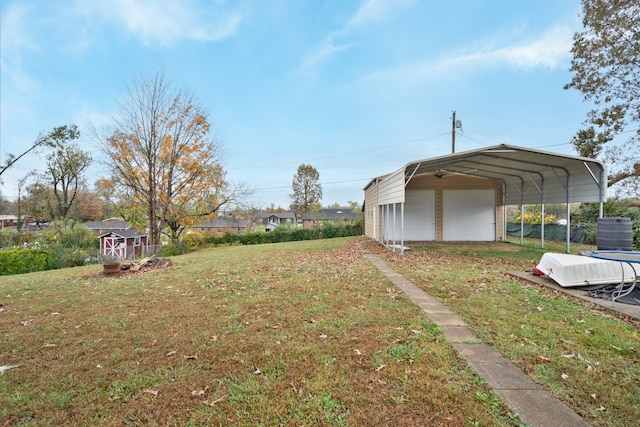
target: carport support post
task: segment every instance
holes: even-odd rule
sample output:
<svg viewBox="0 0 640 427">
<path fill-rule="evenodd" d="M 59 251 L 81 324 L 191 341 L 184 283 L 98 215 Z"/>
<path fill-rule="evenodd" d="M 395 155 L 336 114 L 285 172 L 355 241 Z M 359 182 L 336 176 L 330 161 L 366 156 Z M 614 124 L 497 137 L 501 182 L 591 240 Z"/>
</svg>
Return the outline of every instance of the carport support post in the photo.
<svg viewBox="0 0 640 427">
<path fill-rule="evenodd" d="M 541 176 L 541 189 L 540 187 L 541 195 L 541 248 L 544 248 L 545 236 L 545 187 L 544 176 Z"/>
<path fill-rule="evenodd" d="M 386 215 L 385 222 L 385 234 L 384 232 L 385 238 L 385 244 L 388 248 L 390 236 L 389 230 L 390 226 L 389 211 L 389 204 L 386 204 L 385 207 L 386 212 L 385 217 Z"/>
<path fill-rule="evenodd" d="M 396 207 L 397 203 L 394 203 L 393 206 L 393 224 L 392 241 L 393 247 L 392 245 L 392 250 L 395 251 L 396 239 L 396 234 L 395 236 L 396 228 L 396 218 L 397 216 L 396 211 Z"/>
<path fill-rule="evenodd" d="M 567 205 L 566 203 L 567 209 L 566 214 L 567 218 L 566 233 L 566 254 L 570 253 L 570 239 L 571 235 L 570 216 L 570 207 L 571 185 L 571 178 L 570 180 L 571 175 L 567 172 Z"/>
<path fill-rule="evenodd" d="M 544 248 L 544 244 L 545 238 L 544 240 L 545 224 L 545 208 L 544 201 L 541 205 L 541 248 Z"/>
<path fill-rule="evenodd" d="M 401 225 L 400 246 L 400 252 L 402 256 L 404 253 L 404 202 L 402 202 L 400 206 L 401 208 Z"/>
<path fill-rule="evenodd" d="M 521 218 L 520 239 L 520 245 L 524 245 L 524 205 L 522 201 L 521 204 L 520 208 L 521 214 Z"/>
</svg>

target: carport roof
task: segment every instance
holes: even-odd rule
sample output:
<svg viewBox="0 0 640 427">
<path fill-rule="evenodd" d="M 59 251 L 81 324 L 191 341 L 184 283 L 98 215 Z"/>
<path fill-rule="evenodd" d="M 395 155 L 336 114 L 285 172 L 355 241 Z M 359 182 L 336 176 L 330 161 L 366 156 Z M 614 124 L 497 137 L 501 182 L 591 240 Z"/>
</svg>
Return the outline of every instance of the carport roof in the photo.
<svg viewBox="0 0 640 427">
<path fill-rule="evenodd" d="M 377 204 L 399 203 L 404 201 L 404 191 L 393 191 L 407 185 L 415 175 L 431 174 L 442 178 L 452 174 L 461 174 L 491 179 L 501 184 L 505 195 L 505 204 L 510 205 L 548 203 L 601 202 L 606 200 L 606 171 L 603 163 L 595 159 L 566 155 L 504 144 L 411 162 L 392 174 L 372 180 L 365 189 L 377 180 L 382 196 Z"/>
</svg>

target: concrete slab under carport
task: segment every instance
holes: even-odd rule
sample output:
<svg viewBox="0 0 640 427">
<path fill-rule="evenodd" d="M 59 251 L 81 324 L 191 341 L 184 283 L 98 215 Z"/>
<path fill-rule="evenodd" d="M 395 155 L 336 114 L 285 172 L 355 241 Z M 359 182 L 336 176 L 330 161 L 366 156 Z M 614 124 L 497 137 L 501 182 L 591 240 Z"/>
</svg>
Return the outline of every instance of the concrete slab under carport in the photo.
<svg viewBox="0 0 640 427">
<path fill-rule="evenodd" d="M 566 294 L 598 305 L 625 315 L 630 317 L 636 320 L 640 320 L 640 305 L 635 305 L 609 301 L 604 299 L 589 297 L 586 293 L 586 291 L 576 288 L 565 288 L 560 286 L 552 280 L 539 276 L 537 276 L 529 272 L 510 272 L 509 274 L 513 277 L 525 280 Z"/>
</svg>

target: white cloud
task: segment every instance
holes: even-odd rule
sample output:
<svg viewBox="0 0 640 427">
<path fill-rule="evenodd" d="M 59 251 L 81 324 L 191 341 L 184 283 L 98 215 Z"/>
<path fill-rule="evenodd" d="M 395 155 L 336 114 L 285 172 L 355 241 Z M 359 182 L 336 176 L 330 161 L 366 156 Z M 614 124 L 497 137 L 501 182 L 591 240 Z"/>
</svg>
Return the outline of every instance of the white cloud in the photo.
<svg viewBox="0 0 640 427">
<path fill-rule="evenodd" d="M 320 47 L 304 60 L 298 71 L 305 73 L 307 73 L 313 69 L 318 65 L 329 60 L 335 56 L 340 52 L 347 50 L 353 46 L 352 44 L 339 45 L 335 45 L 332 37 L 328 37 Z"/>
<path fill-rule="evenodd" d="M 337 39 L 348 39 L 351 33 L 370 25 L 379 24 L 388 21 L 396 14 L 401 12 L 415 3 L 415 0 L 365 0 L 346 23 L 344 26 L 329 33 L 323 40 L 316 49 L 311 52 L 303 61 L 297 71 L 307 75 L 316 67 L 327 61 L 331 60 L 339 53 L 348 50 L 357 44 L 352 42 L 338 43 Z"/>
<path fill-rule="evenodd" d="M 564 67 L 571 57 L 571 50 L 573 30 L 566 26 L 558 26 L 550 29 L 536 38 L 509 44 L 514 35 L 496 37 L 503 42 L 487 41 L 476 45 L 474 51 L 470 52 L 466 50 L 436 59 L 426 59 L 376 71 L 361 79 L 360 83 L 371 81 L 396 81 L 402 83 L 429 80 L 439 77 L 473 71 L 480 67 L 485 68 L 504 66 L 509 66 L 521 68 L 555 68 Z"/>
<path fill-rule="evenodd" d="M 140 39 L 146 44 L 159 44 L 163 46 L 169 46 L 183 40 L 214 41 L 222 39 L 234 34 L 242 20 L 240 12 L 226 10 L 223 5 L 206 3 L 196 0 L 184 0 L 179 2 L 170 0 L 105 0 L 88 2 L 81 0 L 77 0 L 76 5 L 78 9 L 82 14 L 91 18 L 114 22 L 125 27 L 129 34 Z"/>
<path fill-rule="evenodd" d="M 348 22 L 347 27 L 356 27 L 383 22 L 389 20 L 392 15 L 410 6 L 415 3 L 415 0 L 366 0 L 351 18 Z"/>
<path fill-rule="evenodd" d="M 29 51 L 39 51 L 39 46 L 31 39 L 30 28 L 28 18 L 31 9 L 23 4 L 17 4 L 3 10 L 0 28 L 0 69 L 3 74 L 13 81 L 18 88 L 25 89 L 34 85 L 34 81 L 24 72 L 22 64 L 22 53 Z"/>
</svg>

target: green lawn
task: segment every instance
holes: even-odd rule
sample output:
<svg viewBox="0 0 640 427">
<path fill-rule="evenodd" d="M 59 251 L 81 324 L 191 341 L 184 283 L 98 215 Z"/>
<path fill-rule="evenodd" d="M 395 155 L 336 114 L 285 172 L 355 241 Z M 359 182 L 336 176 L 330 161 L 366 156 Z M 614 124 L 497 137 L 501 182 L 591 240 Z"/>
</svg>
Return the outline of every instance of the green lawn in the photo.
<svg viewBox="0 0 640 427">
<path fill-rule="evenodd" d="M 538 249 L 509 244 L 467 245 L 423 245 L 401 257 L 362 237 L 279 244 L 217 248 L 172 258 L 170 268 L 104 277 L 99 265 L 0 278 L 0 366 L 15 366 L 0 375 L 0 426 L 95 425 L 248 425 L 352 426 L 373 425 L 519 425 L 516 414 L 511 413 L 445 341 L 441 331 L 362 256 L 362 246 L 380 255 L 394 268 L 457 311 L 486 340 L 595 425 L 632 425 L 640 416 L 639 336 L 637 327 L 623 322 L 610 312 L 511 280 L 505 272 L 526 268 L 543 253 Z"/>
</svg>

